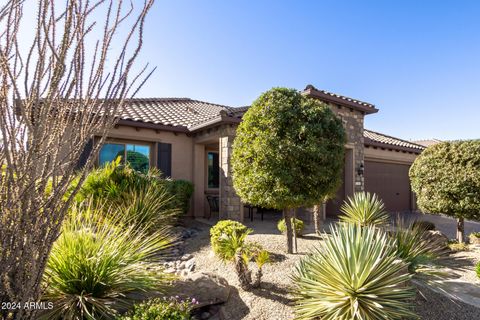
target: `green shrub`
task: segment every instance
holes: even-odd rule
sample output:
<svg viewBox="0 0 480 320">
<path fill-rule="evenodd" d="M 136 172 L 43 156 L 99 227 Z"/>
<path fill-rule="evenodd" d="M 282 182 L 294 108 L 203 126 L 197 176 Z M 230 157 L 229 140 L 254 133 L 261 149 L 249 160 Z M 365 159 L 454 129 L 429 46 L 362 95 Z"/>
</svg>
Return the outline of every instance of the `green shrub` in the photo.
<svg viewBox="0 0 480 320">
<path fill-rule="evenodd" d="M 182 180 L 167 180 L 167 188 L 172 195 L 175 195 L 176 208 L 179 208 L 184 215 L 188 213 L 190 206 L 191 198 L 193 194 L 194 190 L 194 185 L 190 181 Z"/>
<path fill-rule="evenodd" d="M 476 238 L 480 238 L 480 232 L 472 232 L 469 236 L 469 237 Z"/>
<path fill-rule="evenodd" d="M 343 224 L 331 227 L 331 235 L 314 250 L 311 255 L 306 256 L 297 266 L 293 276 L 296 319 L 401 319 L 414 317 L 411 306 L 411 300 L 415 295 L 414 291 L 406 283 L 411 277 L 406 270 L 404 262 L 396 256 L 394 243 L 384 231 L 373 226 L 363 227 L 357 224 Z"/>
<path fill-rule="evenodd" d="M 148 186 L 157 186 L 160 188 L 166 188 L 158 170 L 152 168 L 146 173 L 142 173 L 132 169 L 128 163 L 123 165 L 120 162 L 120 157 L 117 160 L 106 164 L 100 168 L 96 168 L 89 173 L 76 196 L 77 202 L 82 202 L 87 199 L 91 199 L 95 202 L 103 202 L 107 201 L 108 203 L 123 202 L 128 195 L 142 191 Z"/>
<path fill-rule="evenodd" d="M 193 306 L 198 303 L 195 299 L 184 301 L 186 300 L 179 300 L 178 297 L 172 297 L 169 299 L 153 299 L 143 303 L 135 305 L 132 311 L 121 317 L 117 318 L 119 320 L 187 320 L 192 319 L 190 314 Z"/>
<path fill-rule="evenodd" d="M 480 261 L 478 264 L 477 262 L 476 269 L 476 273 L 478 278 L 480 278 Z"/>
<path fill-rule="evenodd" d="M 239 222 L 227 220 L 218 222 L 211 230 L 211 239 L 212 247 L 215 242 L 215 247 L 214 252 L 221 260 L 226 261 L 233 262 L 234 266 L 241 288 L 247 290 L 260 285 L 262 274 L 262 266 L 269 261 L 269 254 L 260 244 L 253 242 L 252 243 L 246 242 L 246 236 L 253 231 Z M 248 265 L 253 258 L 257 265 L 257 271 L 253 280 Z"/>
<path fill-rule="evenodd" d="M 389 221 L 389 216 L 385 209 L 383 201 L 376 196 L 378 195 L 362 192 L 354 193 L 354 198 L 348 197 L 346 202 L 341 206 L 341 212 L 344 214 L 340 216 L 340 220 L 345 222 L 359 224 L 363 226 L 375 225 L 379 226 L 386 225 Z"/>
<path fill-rule="evenodd" d="M 436 229 L 436 228 L 435 224 L 429 221 L 421 220 L 417 220 L 412 224 L 412 228 L 422 229 L 426 231 L 432 231 Z"/>
<path fill-rule="evenodd" d="M 214 253 L 219 254 L 218 249 L 219 240 L 222 235 L 226 235 L 229 236 L 235 233 L 239 235 L 245 234 L 245 236 L 253 231 L 245 226 L 239 222 L 231 220 L 221 220 L 210 229 L 210 235 L 211 245 Z"/>
<path fill-rule="evenodd" d="M 292 219 L 295 232 L 295 233 L 297 236 L 301 236 L 303 233 L 304 226 L 304 222 L 302 220 L 295 218 Z M 286 233 L 287 229 L 286 226 L 285 219 L 280 219 L 277 225 L 278 230 L 283 233 Z"/>
<path fill-rule="evenodd" d="M 117 222 L 103 218 L 112 214 L 99 214 L 99 210 L 106 210 L 105 207 L 95 208 L 91 203 L 88 207 L 80 206 L 74 209 L 62 226 L 62 233 L 53 246 L 47 264 L 43 279 L 44 294 L 42 300 L 53 302 L 53 309 L 45 311 L 43 316 L 48 319 L 113 319 L 121 312 L 126 310 L 138 299 L 144 299 L 146 295 L 161 292 L 171 280 L 171 276 L 166 275 L 158 267 L 163 251 L 171 245 L 172 240 L 165 229 L 159 229 L 153 234 L 145 234 L 143 229 L 134 226 L 120 227 L 119 221 L 123 221 L 122 212 L 118 213 Z"/>
</svg>

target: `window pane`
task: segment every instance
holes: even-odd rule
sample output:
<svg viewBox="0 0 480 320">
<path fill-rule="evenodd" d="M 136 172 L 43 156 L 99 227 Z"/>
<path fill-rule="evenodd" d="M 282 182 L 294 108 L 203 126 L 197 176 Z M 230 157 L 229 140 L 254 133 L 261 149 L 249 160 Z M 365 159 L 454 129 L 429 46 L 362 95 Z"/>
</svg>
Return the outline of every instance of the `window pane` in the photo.
<svg viewBox="0 0 480 320">
<path fill-rule="evenodd" d="M 127 160 L 130 165 L 134 169 L 138 171 L 147 171 L 149 168 L 150 151 L 150 147 L 146 145 L 139 145 L 127 144 Z"/>
<path fill-rule="evenodd" d="M 218 153 L 212 152 L 208 152 L 207 158 L 208 170 L 208 188 L 219 188 L 219 158 Z"/>
<path fill-rule="evenodd" d="M 114 161 L 119 155 L 122 159 L 122 163 L 124 159 L 125 147 L 123 144 L 118 144 L 108 143 L 103 145 L 100 151 L 99 158 L 99 165 L 101 166 L 107 163 Z"/>
</svg>

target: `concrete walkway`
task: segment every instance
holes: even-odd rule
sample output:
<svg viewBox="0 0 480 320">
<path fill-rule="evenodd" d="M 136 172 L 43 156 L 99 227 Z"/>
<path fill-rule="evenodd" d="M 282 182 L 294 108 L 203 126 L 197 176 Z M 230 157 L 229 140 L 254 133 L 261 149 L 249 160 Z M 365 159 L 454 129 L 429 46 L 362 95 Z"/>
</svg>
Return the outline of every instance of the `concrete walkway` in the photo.
<svg viewBox="0 0 480 320">
<path fill-rule="evenodd" d="M 456 220 L 452 218 L 446 216 L 429 214 L 415 213 L 402 213 L 401 216 L 408 219 L 429 221 L 435 224 L 437 230 L 441 231 L 444 234 L 450 239 L 456 239 Z M 467 238 L 469 234 L 473 232 L 480 232 L 480 222 L 470 221 L 466 220 L 465 223 L 465 235 Z"/>
<path fill-rule="evenodd" d="M 480 308 L 480 286 L 465 281 L 457 280 L 435 280 L 429 282 L 429 288 L 452 299 L 460 301 L 471 305 L 475 307 Z"/>
</svg>

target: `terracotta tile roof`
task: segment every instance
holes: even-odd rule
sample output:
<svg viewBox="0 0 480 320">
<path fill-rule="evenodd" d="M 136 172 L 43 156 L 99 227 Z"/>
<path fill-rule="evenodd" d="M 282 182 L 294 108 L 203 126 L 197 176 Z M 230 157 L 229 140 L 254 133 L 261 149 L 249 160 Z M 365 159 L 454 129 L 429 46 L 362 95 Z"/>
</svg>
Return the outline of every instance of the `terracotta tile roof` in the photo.
<svg viewBox="0 0 480 320">
<path fill-rule="evenodd" d="M 435 139 L 428 139 L 424 140 L 417 140 L 412 142 L 423 146 L 426 147 L 442 142 L 441 140 Z"/>
<path fill-rule="evenodd" d="M 330 102 L 351 107 L 359 110 L 364 112 L 368 114 L 378 112 L 378 109 L 376 109 L 375 105 L 359 100 L 355 99 L 345 96 L 329 92 L 325 90 L 321 90 L 314 87 L 314 86 L 310 84 L 306 86 L 303 92 L 308 95 L 319 99 L 326 102 Z"/>
<path fill-rule="evenodd" d="M 238 114 L 243 114 L 241 108 L 236 108 L 185 98 L 134 98 L 126 101 L 125 107 L 120 117 L 122 120 L 126 120 L 170 126 L 174 126 L 189 127 L 203 123 L 220 116 L 222 111 L 225 115 L 234 117 Z"/>
<path fill-rule="evenodd" d="M 380 133 L 365 129 L 364 130 L 364 141 L 365 145 L 377 146 L 382 147 L 402 150 L 415 152 L 419 153 L 425 149 L 425 146 L 390 136 Z"/>
</svg>

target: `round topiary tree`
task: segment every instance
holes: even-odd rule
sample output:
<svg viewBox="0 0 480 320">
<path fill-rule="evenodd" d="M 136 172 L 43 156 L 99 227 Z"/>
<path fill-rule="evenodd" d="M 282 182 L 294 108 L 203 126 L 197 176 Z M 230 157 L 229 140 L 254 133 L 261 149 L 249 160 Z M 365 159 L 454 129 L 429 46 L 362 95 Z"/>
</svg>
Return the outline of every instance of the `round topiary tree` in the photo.
<svg viewBox="0 0 480 320">
<path fill-rule="evenodd" d="M 245 114 L 238 128 L 233 147 L 232 164 L 234 189 L 244 202 L 259 206 L 283 210 L 286 219 L 288 252 L 293 253 L 293 235 L 291 221 L 291 210 L 302 206 L 312 206 L 322 202 L 326 196 L 335 193 L 341 182 L 341 174 L 344 161 L 344 147 L 346 136 L 341 120 L 333 113 L 327 105 L 315 99 L 304 96 L 294 89 L 275 88 L 264 93 L 256 100 Z"/>
<path fill-rule="evenodd" d="M 410 170 L 410 177 L 413 191 L 417 194 L 418 206 L 423 212 L 445 214 L 457 218 L 457 239 L 460 243 L 464 243 L 464 219 L 480 219 L 480 140 L 471 140 L 440 143 L 427 148 L 415 161 Z"/>
</svg>

